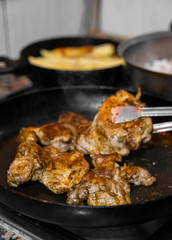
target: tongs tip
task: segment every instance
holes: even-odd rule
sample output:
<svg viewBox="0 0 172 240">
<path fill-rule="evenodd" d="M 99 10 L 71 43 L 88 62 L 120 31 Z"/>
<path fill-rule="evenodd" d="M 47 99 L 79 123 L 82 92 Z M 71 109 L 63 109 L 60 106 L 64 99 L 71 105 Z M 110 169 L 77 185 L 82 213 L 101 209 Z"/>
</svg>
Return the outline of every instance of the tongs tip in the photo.
<svg viewBox="0 0 172 240">
<path fill-rule="evenodd" d="M 172 116 L 172 107 L 155 107 L 141 108 L 134 106 L 118 106 L 116 107 L 112 107 L 111 110 L 111 117 L 112 123 L 116 124 L 121 123 L 129 122 L 137 119 L 141 117 L 148 117 L 167 116 Z M 172 131 L 172 121 L 170 122 L 166 122 L 157 124 L 153 124 L 153 133 L 163 132 Z"/>
<path fill-rule="evenodd" d="M 138 118 L 138 114 L 143 111 L 139 108 L 134 106 L 118 106 L 116 107 L 112 107 L 111 110 L 111 119 L 114 124 L 122 123 L 127 122 L 129 122 Z"/>
</svg>

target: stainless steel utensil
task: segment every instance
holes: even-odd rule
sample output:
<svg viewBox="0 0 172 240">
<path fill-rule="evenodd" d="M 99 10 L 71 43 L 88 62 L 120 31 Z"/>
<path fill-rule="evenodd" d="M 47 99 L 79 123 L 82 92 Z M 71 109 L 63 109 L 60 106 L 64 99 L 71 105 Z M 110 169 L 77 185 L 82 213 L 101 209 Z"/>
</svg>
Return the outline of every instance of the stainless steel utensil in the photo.
<svg viewBox="0 0 172 240">
<path fill-rule="evenodd" d="M 168 121 L 170 122 L 166 122 L 153 124 L 153 133 L 157 133 L 164 132 L 172 131 L 172 121 Z"/>
<path fill-rule="evenodd" d="M 141 117 L 149 117 L 168 116 L 172 116 L 172 107 L 152 107 L 140 108 L 133 106 L 118 106 L 111 109 L 112 117 L 112 122 L 116 124 L 116 123 L 120 123 L 127 122 L 137 119 Z"/>
<path fill-rule="evenodd" d="M 148 117 L 167 116 L 172 116 L 172 107 L 156 107 L 140 108 L 133 106 L 118 106 L 111 109 L 112 117 L 112 122 L 116 124 L 119 123 L 129 122 L 130 121 L 135 120 L 141 117 Z M 172 131 L 172 121 L 168 121 L 170 122 L 166 122 L 153 124 L 153 133 L 157 133 L 164 132 Z"/>
</svg>

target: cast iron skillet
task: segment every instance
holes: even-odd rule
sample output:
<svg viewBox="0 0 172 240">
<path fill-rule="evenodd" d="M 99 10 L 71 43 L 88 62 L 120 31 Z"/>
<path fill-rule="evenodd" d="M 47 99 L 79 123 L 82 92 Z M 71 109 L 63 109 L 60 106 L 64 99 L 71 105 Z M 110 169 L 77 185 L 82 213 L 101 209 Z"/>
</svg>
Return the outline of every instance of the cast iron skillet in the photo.
<svg viewBox="0 0 172 240">
<path fill-rule="evenodd" d="M 92 119 L 101 103 L 107 97 L 115 93 L 116 89 L 112 87 L 96 86 L 69 86 L 61 88 L 54 88 L 46 90 L 37 90 L 31 93 L 26 93 L 5 101 L 0 104 L 0 113 L 1 111 L 0 126 L 0 201 L 15 210 L 27 216 L 50 223 L 74 227 L 112 227 L 148 221 L 172 213 L 172 141 L 172 137 L 171 133 L 160 135 L 154 135 L 152 142 L 143 146 L 132 154 L 124 160 L 133 164 L 142 166 L 149 170 L 153 175 L 157 177 L 157 181 L 153 186 L 147 187 L 138 187 L 132 186 L 131 198 L 133 203 L 128 205 L 104 207 L 82 206 L 67 205 L 65 202 L 67 194 L 57 195 L 49 191 L 40 182 L 28 182 L 16 188 L 8 187 L 6 180 L 6 173 L 10 163 L 13 159 L 16 152 L 16 137 L 21 127 L 36 126 L 57 120 L 59 114 L 67 111 L 71 111 L 81 114 L 87 118 Z M 172 104 L 171 102 L 146 95 L 143 95 L 142 100 L 146 102 L 148 106 L 167 106 Z M 163 117 L 163 121 L 168 120 Z"/>
<path fill-rule="evenodd" d="M 29 64 L 28 60 L 28 56 L 40 56 L 40 49 L 44 48 L 50 50 L 58 47 L 73 46 L 100 45 L 98 44 L 111 43 L 116 47 L 117 47 L 119 43 L 114 41 L 97 38 L 81 37 L 63 37 L 61 38 L 55 38 L 43 40 L 29 44 L 28 46 L 24 47 L 20 54 L 20 58 L 16 60 L 12 60 L 6 57 L 0 57 L 0 60 L 4 60 L 7 64 L 8 67 L 4 69 L 2 68 L 0 69 L 0 73 L 3 73 L 17 71 L 18 69 L 29 68 L 29 73 L 33 71 L 37 73 L 37 76 L 40 76 L 43 78 L 40 83 L 44 85 L 43 87 L 48 87 L 66 85 L 104 85 L 113 86 L 117 82 L 117 78 L 122 70 L 122 66 L 113 67 L 105 69 L 93 70 L 88 71 L 84 70 L 85 71 L 54 70 L 36 66 Z M 36 77 L 36 81 L 40 81 L 38 77 Z"/>
<path fill-rule="evenodd" d="M 144 90 L 150 93 L 167 98 L 171 100 L 172 98 L 171 91 L 172 93 L 172 74 L 160 73 L 153 71 L 145 69 L 144 64 L 153 60 L 165 58 L 171 59 L 172 55 L 172 31 L 164 31 L 162 32 L 156 32 L 139 36 L 128 40 L 123 42 L 119 45 L 117 50 L 119 55 L 124 58 L 127 63 L 126 72 L 129 78 L 129 82 L 134 88 L 140 87 Z"/>
</svg>

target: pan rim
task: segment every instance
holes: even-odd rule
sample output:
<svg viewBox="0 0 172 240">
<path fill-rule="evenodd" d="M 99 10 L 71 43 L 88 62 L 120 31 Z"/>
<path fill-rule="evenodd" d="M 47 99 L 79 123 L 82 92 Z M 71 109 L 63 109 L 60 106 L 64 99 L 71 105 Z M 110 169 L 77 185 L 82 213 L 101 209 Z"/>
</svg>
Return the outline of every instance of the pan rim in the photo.
<svg viewBox="0 0 172 240">
<path fill-rule="evenodd" d="M 41 39 L 43 38 L 38 39 L 35 41 L 33 41 L 25 45 L 24 46 L 22 50 L 21 48 L 21 53 L 27 48 L 29 48 L 34 45 L 45 42 L 50 42 L 56 40 L 68 40 L 83 39 L 98 40 L 102 41 L 103 42 L 110 42 L 117 43 L 117 42 L 110 39 L 103 38 L 99 37 L 91 37 L 82 35 L 78 36 L 79 35 L 74 35 L 66 36 L 68 35 L 64 35 L 62 36 L 54 36 L 47 38 Z"/>
<path fill-rule="evenodd" d="M 8 98 L 5 98 L 0 101 L 0 105 L 6 102 L 8 102 L 20 97 L 27 96 L 27 95 L 39 93 L 44 92 L 60 90 L 69 90 L 78 89 L 76 90 L 84 89 L 82 90 L 89 89 L 87 90 L 92 89 L 107 90 L 114 90 L 115 91 L 120 88 L 118 87 L 102 85 L 68 85 L 64 86 L 58 86 L 46 88 L 34 89 L 29 90 L 25 92 L 22 92 L 18 94 L 13 96 L 9 96 Z M 119 89 L 129 89 L 126 87 L 122 87 Z"/>
<path fill-rule="evenodd" d="M 23 198 L 29 199 L 33 201 L 44 203 L 52 205 L 52 204 L 58 206 L 56 205 L 60 206 L 72 208 L 78 208 L 78 207 L 82 209 L 84 208 L 97 209 L 103 209 L 125 208 L 127 207 L 132 208 L 138 207 L 142 206 L 143 207 L 153 203 L 156 203 L 170 199 L 172 199 L 172 194 L 164 197 L 161 196 L 156 199 L 151 200 L 148 200 L 144 202 L 133 203 L 129 204 L 125 204 L 109 206 L 99 206 L 83 205 L 79 205 L 55 202 L 52 203 L 52 202 L 46 200 L 36 199 L 38 198 L 31 196 L 26 195 L 28 194 L 23 193 L 19 192 L 21 193 L 16 192 L 11 188 L 13 187 L 9 187 L 9 189 L 4 189 L 2 186 L 0 186 L 0 188 L 3 188 L 4 190 L 8 192 L 13 192 L 11 193 L 22 197 Z"/>
<path fill-rule="evenodd" d="M 54 36 L 50 38 L 40 39 L 36 40 L 38 41 L 33 41 L 29 44 L 26 44 L 20 51 L 20 57 L 21 59 L 24 53 L 24 52 L 33 47 L 45 43 L 50 43 L 54 41 L 61 41 L 61 42 L 65 41 L 69 41 L 70 44 L 70 41 L 78 40 L 85 41 L 97 41 L 101 42 L 98 44 L 105 43 L 112 43 L 115 47 L 116 48 L 115 52 L 117 55 L 117 47 L 119 43 L 120 42 L 115 41 L 111 39 L 101 38 L 102 37 L 86 36 L 81 35 L 79 36 L 75 35 L 67 36 L 68 35 L 64 36 Z M 122 67 L 122 65 L 120 65 L 112 67 L 108 67 L 99 69 L 87 70 L 68 70 L 54 69 L 38 66 L 37 66 L 30 63 L 29 62 L 27 58 L 27 63 L 34 68 L 37 69 L 49 71 L 55 71 L 72 73 L 76 73 L 80 74 L 83 73 L 100 72 L 100 73 L 103 71 L 116 69 Z M 87 44 L 85 45 L 91 45 L 91 43 Z M 93 45 L 96 45 L 94 42 Z"/>
<path fill-rule="evenodd" d="M 33 196 L 29 196 L 26 194 L 21 193 L 13 192 L 9 189 L 4 189 L 3 187 L 3 191 L 7 192 L 6 191 L 10 194 L 15 194 L 16 196 L 20 195 L 20 198 L 24 198 L 30 201 L 30 200 L 38 203 L 47 204 L 44 206 L 49 206 L 51 205 L 59 207 L 66 208 L 72 211 L 73 211 L 78 208 L 78 211 L 85 212 L 85 210 L 96 211 L 100 211 L 100 215 L 101 214 L 107 209 L 107 210 L 110 214 L 112 209 L 118 212 L 122 209 L 126 210 L 128 209 L 129 211 L 134 210 L 141 208 L 142 210 L 147 209 L 149 210 L 151 208 L 151 204 L 155 204 L 158 205 L 162 203 L 166 203 L 168 201 L 172 199 L 172 195 L 167 196 L 163 197 L 159 197 L 156 199 L 149 201 L 142 202 L 129 204 L 114 206 L 93 206 L 83 205 L 85 206 L 77 205 L 70 205 L 65 203 L 61 203 L 57 202 L 57 203 L 39 199 L 34 198 Z M 60 90 L 60 91 L 65 89 L 69 90 L 76 89 L 85 89 L 89 90 L 90 89 L 113 90 L 115 91 L 120 88 L 121 89 L 121 87 L 106 86 L 94 86 L 90 85 L 82 86 L 84 85 L 76 86 L 72 85 L 70 86 L 62 86 L 54 87 L 46 89 L 36 89 L 33 91 L 23 93 L 18 96 L 18 95 L 11 98 L 5 101 L 6 102 L 12 99 L 17 98 L 24 96 L 30 95 L 31 94 L 35 94 L 38 92 L 43 92 Z M 148 221 L 150 218 L 150 216 L 148 216 Z M 127 89 L 127 86 L 126 88 L 122 88 L 123 89 Z M 145 216 L 147 217 L 147 213 Z"/>
<path fill-rule="evenodd" d="M 141 44 L 141 43 L 151 41 L 155 39 L 165 38 L 169 38 L 172 39 L 172 32 L 170 31 L 155 31 L 157 32 L 153 32 L 146 34 L 140 35 L 124 41 L 118 45 L 117 49 L 117 53 L 118 53 L 120 57 L 124 58 L 128 65 L 135 67 L 140 70 L 146 72 L 150 72 L 148 73 L 153 74 L 159 76 L 172 77 L 172 74 L 168 73 L 165 73 L 156 71 L 149 69 L 144 68 L 144 66 L 141 66 L 135 63 L 132 63 L 132 61 L 128 59 L 126 59 L 125 54 L 127 50 L 131 48 L 135 45 L 135 46 Z"/>
</svg>

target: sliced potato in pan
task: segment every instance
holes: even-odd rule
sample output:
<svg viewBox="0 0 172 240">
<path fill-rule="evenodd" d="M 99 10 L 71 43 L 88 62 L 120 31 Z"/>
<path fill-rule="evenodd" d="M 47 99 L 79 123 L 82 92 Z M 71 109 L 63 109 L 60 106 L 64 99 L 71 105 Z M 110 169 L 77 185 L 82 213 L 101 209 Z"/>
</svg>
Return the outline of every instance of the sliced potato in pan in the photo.
<svg viewBox="0 0 172 240">
<path fill-rule="evenodd" d="M 115 46 L 109 43 L 104 43 L 106 44 L 102 44 L 95 46 L 91 45 L 87 46 L 73 47 L 69 47 L 55 48 L 52 50 L 41 49 L 40 52 L 41 56 L 37 57 L 29 56 L 28 59 L 30 63 L 31 64 L 40 67 L 53 69 L 66 70 L 93 70 L 100 69 L 109 68 L 125 64 L 125 62 L 123 58 L 119 58 L 115 53 Z"/>
</svg>

